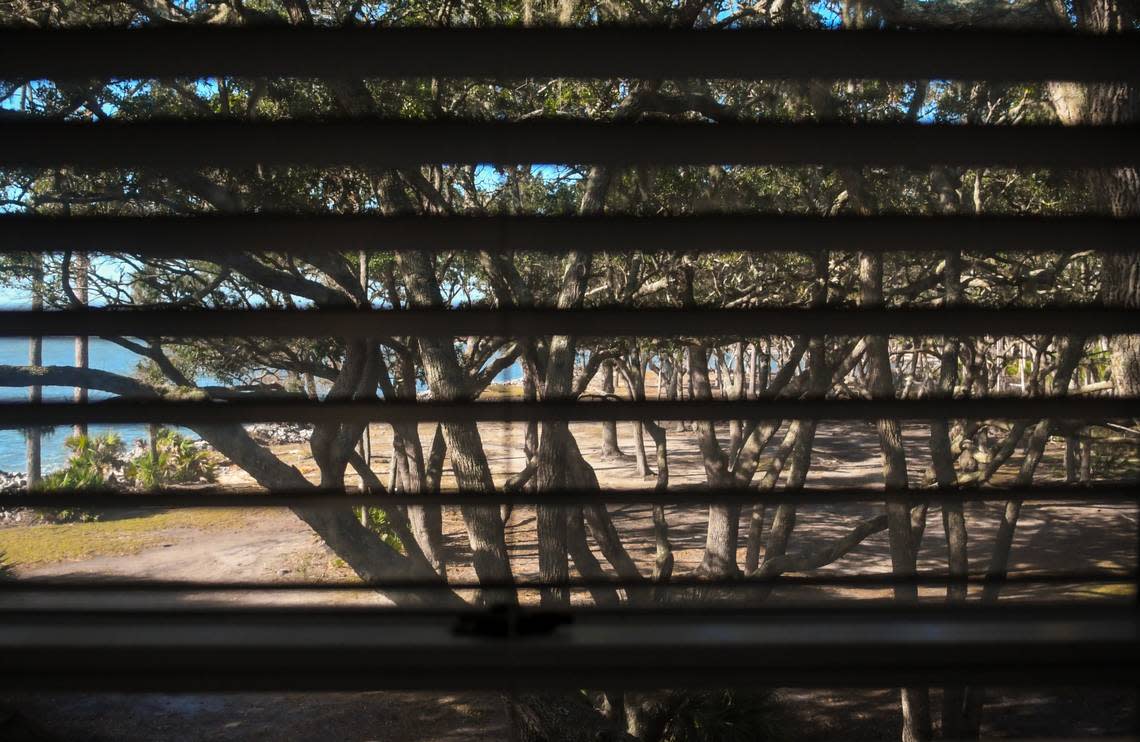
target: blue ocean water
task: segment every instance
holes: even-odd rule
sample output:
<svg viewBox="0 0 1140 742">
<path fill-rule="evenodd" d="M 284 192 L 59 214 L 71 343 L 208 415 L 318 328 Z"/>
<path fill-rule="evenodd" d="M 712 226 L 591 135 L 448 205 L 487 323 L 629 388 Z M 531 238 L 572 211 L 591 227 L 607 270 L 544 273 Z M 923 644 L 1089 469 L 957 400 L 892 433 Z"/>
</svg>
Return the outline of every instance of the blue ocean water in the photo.
<svg viewBox="0 0 1140 742">
<path fill-rule="evenodd" d="M 138 356 L 108 341 L 91 338 L 89 367 L 127 375 L 132 375 L 139 361 Z M 0 470 L 11 472 L 25 470 L 25 438 L 20 430 L 0 430 Z M 67 453 L 64 442 L 71 433 L 70 427 L 60 427 L 44 434 L 42 441 L 42 466 L 46 473 L 66 463 Z M 74 342 L 72 338 L 45 338 L 43 342 L 43 365 L 74 365 Z M 21 338 L 0 338 L 0 364 L 23 365 L 28 362 L 28 340 Z M 90 427 L 91 434 L 101 434 L 114 430 L 129 444 L 135 439 L 146 437 L 146 425 L 103 426 Z M 44 400 L 66 400 L 72 398 L 73 389 L 69 387 L 43 387 Z M 27 390 L 23 388 L 0 387 L 0 400 L 27 400 Z M 93 399 L 105 398 L 110 395 L 92 390 L 89 396 Z"/>
<path fill-rule="evenodd" d="M 90 341 L 90 368 L 108 371 L 131 376 L 139 364 L 140 356 L 107 341 L 92 337 Z M 25 470 L 25 436 L 20 430 L 0 430 L 0 471 L 21 472 Z M 42 468 L 45 473 L 65 465 L 68 454 L 64 442 L 71 433 L 70 427 L 60 427 L 44 434 L 42 441 Z M 43 342 L 43 365 L 74 366 L 74 340 L 70 338 L 45 338 Z M 21 338 L 0 338 L 0 365 L 26 365 L 28 360 L 28 340 Z M 136 439 L 144 439 L 148 433 L 145 425 L 98 425 L 90 427 L 90 433 L 94 435 L 113 431 L 119 434 L 128 446 Z M 69 387 L 43 387 L 44 400 L 67 400 L 72 398 L 73 389 Z M 0 400 L 27 400 L 27 390 L 23 388 L 0 387 Z M 521 368 L 517 364 L 506 369 L 496 377 L 496 381 L 503 382 L 521 377 Z M 93 391 L 89 395 L 92 400 L 111 396 L 104 393 Z M 181 431 L 188 435 L 194 435 L 189 431 Z"/>
</svg>

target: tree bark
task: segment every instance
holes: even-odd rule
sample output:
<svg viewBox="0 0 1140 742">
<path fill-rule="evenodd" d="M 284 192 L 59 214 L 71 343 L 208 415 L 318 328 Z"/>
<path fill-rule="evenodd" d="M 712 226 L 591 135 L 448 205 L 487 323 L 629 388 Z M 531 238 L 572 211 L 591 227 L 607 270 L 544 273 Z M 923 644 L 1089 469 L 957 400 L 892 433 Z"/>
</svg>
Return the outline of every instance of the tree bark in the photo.
<svg viewBox="0 0 1140 742">
<path fill-rule="evenodd" d="M 745 343 L 741 341 L 736 343 L 733 350 L 733 368 L 730 399 L 739 400 L 745 398 Z M 737 419 L 730 420 L 728 454 L 729 460 L 735 460 L 742 444 L 743 421 Z"/>
<path fill-rule="evenodd" d="M 704 555 L 696 573 L 712 578 L 730 578 L 740 575 L 736 554 L 739 536 L 740 505 L 733 503 L 715 503 L 709 506 Z M 718 443 L 713 421 L 702 420 L 697 422 L 698 441 L 709 486 L 714 489 L 730 487 L 734 482 L 728 468 L 728 460 Z M 708 359 L 706 347 L 696 344 L 688 346 L 694 399 L 705 401 L 713 399 L 708 377 Z"/>
<path fill-rule="evenodd" d="M 565 422 L 549 421 L 542 424 L 536 460 L 537 464 L 535 483 L 538 492 L 566 488 L 583 467 L 589 470 Z M 540 505 L 536 509 L 540 575 L 544 582 L 558 582 L 567 580 L 569 576 L 567 518 L 565 507 Z M 546 363 L 546 373 L 542 397 L 546 400 L 568 399 L 571 395 L 574 379 L 575 337 L 564 335 L 551 337 Z M 557 302 L 559 310 L 581 307 L 594 256 L 588 249 L 569 252 L 563 263 L 563 274 Z M 579 211 L 583 214 L 598 214 L 602 212 L 612 175 L 608 168 L 595 166 L 589 172 Z M 562 607 L 569 604 L 569 591 L 560 589 L 544 589 L 539 593 L 542 606 Z M 593 488 L 598 488 L 594 477 Z"/>
<path fill-rule="evenodd" d="M 1054 83 L 1049 86 L 1051 102 L 1063 125 L 1117 125 L 1133 123 L 1140 117 L 1140 96 L 1133 82 L 1079 85 L 1070 83 Z M 1140 175 L 1135 167 L 1092 170 L 1089 177 L 1098 210 L 1119 218 L 1140 216 Z M 1140 253 L 1129 252 L 1102 254 L 1102 299 L 1107 305 L 1135 309 L 1140 307 Z M 1140 15 L 1140 5 L 1118 0 L 1084 0 L 1073 4 L 1079 30 L 1096 34 L 1131 33 Z M 1140 395 L 1140 335 L 1121 335 L 1112 339 L 1111 369 L 1117 395 L 1124 396 Z M 1067 25 L 1070 19 L 1060 15 L 1057 22 Z"/>
<path fill-rule="evenodd" d="M 85 306 L 88 302 L 88 286 L 90 261 L 88 254 L 80 252 L 75 255 L 75 293 L 81 304 Z M 76 336 L 74 343 L 74 364 L 77 368 L 86 369 L 89 365 L 89 338 L 85 336 Z M 74 401 L 79 404 L 85 404 L 88 400 L 87 389 L 81 386 L 74 388 Z M 88 431 L 86 423 L 78 423 L 73 426 L 73 433 L 78 436 L 86 436 Z"/>
<path fill-rule="evenodd" d="M 562 693 L 525 692 L 514 697 L 516 726 L 519 742 L 636 742 L 636 738 L 631 736 L 617 724 L 606 719 L 584 698 Z"/>
<path fill-rule="evenodd" d="M 360 285 L 363 299 L 362 304 L 369 305 L 367 293 L 368 286 L 367 251 L 361 250 L 358 255 Z M 365 424 L 358 448 L 361 457 L 367 466 L 371 465 L 371 453 L 370 426 Z M 368 526 L 367 507 L 361 507 L 361 523 Z"/>
<path fill-rule="evenodd" d="M 617 424 L 614 420 L 601 423 L 602 429 L 602 443 L 600 455 L 602 460 L 617 459 L 624 459 L 625 455 L 619 448 L 617 433 Z M 603 362 L 601 371 L 602 379 L 602 393 L 608 396 L 615 394 L 614 363 L 611 359 Z"/>
<path fill-rule="evenodd" d="M 33 426 L 25 431 L 26 441 L 26 472 L 28 490 L 40 486 L 42 474 L 41 463 L 42 432 L 39 427 Z M 43 268 L 42 257 L 38 254 L 33 257 L 31 291 L 31 311 L 41 311 L 43 307 Z M 43 366 L 42 352 L 43 342 L 41 337 L 33 337 L 29 339 L 28 354 L 28 364 L 33 367 Z M 28 401 L 34 404 L 42 401 L 42 386 L 35 384 L 28 388 Z"/>
<path fill-rule="evenodd" d="M 630 353 L 627 359 L 616 367 L 620 370 L 631 400 L 642 401 L 646 400 L 645 381 L 649 359 L 642 360 L 641 349 L 636 347 Z M 638 475 L 644 478 L 654 475 L 648 463 L 644 439 L 645 429 L 642 421 L 633 421 L 634 433 L 636 466 Z"/>
<path fill-rule="evenodd" d="M 482 581 L 507 583 L 513 581 L 501 515 L 497 505 L 465 506 L 461 509 L 473 555 L 474 568 L 478 577 Z M 441 425 L 458 485 L 465 492 L 492 494 L 495 488 L 477 425 L 473 423 L 448 422 Z M 450 340 L 423 336 L 417 339 L 429 388 L 434 399 L 443 400 L 464 399 L 468 394 L 467 385 Z M 420 306 L 442 306 L 443 302 L 434 274 L 434 269 L 427 256 L 421 253 L 406 251 L 397 253 L 397 261 L 404 275 L 410 301 Z M 483 598 L 485 602 L 517 603 L 517 595 L 514 590 L 487 590 Z"/>
<path fill-rule="evenodd" d="M 916 574 L 917 544 L 913 542 L 911 526 L 911 510 L 903 495 L 897 495 L 887 499 L 888 536 L 893 575 L 904 578 Z M 888 493 L 906 493 L 908 483 L 905 452 L 903 448 L 900 424 L 897 420 L 882 418 L 877 421 L 885 485 Z M 903 717 L 902 742 L 924 742 L 932 737 L 928 689 L 915 686 L 901 689 Z M 868 383 L 873 398 L 892 399 L 895 393 L 890 364 L 888 338 L 880 334 L 867 337 Z M 881 306 L 883 302 L 883 271 L 881 254 L 859 253 L 860 307 L 868 308 Z M 917 602 L 917 586 L 913 584 L 896 584 L 894 591 L 896 601 L 908 603 Z"/>
</svg>

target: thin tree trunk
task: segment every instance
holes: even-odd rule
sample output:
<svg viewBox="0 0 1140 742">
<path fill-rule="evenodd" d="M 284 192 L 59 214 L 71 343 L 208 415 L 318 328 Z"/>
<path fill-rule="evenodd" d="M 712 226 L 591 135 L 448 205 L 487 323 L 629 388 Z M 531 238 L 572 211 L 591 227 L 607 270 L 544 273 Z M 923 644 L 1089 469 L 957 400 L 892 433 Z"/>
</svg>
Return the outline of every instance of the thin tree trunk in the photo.
<svg viewBox="0 0 1140 742">
<path fill-rule="evenodd" d="M 642 401 L 646 400 L 645 381 L 649 360 L 642 361 L 640 349 L 636 349 L 630 354 L 629 363 L 622 367 L 623 377 L 631 400 Z M 636 465 L 638 475 L 644 478 L 654 475 L 648 463 L 644 439 L 645 430 L 642 421 L 633 421 Z"/>
<path fill-rule="evenodd" d="M 671 576 L 674 564 L 674 558 L 669 537 L 669 528 L 663 504 L 654 504 L 653 509 L 653 516 L 655 547 L 655 560 L 653 578 L 655 583 L 666 583 Z M 657 477 L 655 490 L 659 492 L 668 489 L 669 473 L 666 430 L 654 421 L 646 419 L 642 424 L 656 445 Z"/>
<path fill-rule="evenodd" d="M 739 536 L 740 505 L 733 503 L 714 503 L 709 506 L 704 556 L 696 572 L 704 576 L 719 578 L 735 577 L 740 573 L 736 555 Z M 717 440 L 713 421 L 701 420 L 697 422 L 698 440 L 709 486 L 714 489 L 729 487 L 732 483 L 732 477 L 728 469 L 728 461 Z M 689 345 L 687 349 L 695 399 L 705 401 L 712 399 L 712 391 L 708 376 L 708 363 L 707 348 L 700 345 Z"/>
<path fill-rule="evenodd" d="M 941 504 L 943 526 L 948 552 L 948 570 L 951 577 L 965 578 L 968 573 L 968 535 L 962 503 L 948 499 Z M 930 422 L 930 449 L 936 484 L 940 490 L 956 490 L 958 479 L 952 450 L 949 420 L 939 419 Z M 944 687 L 942 711 L 942 734 L 946 739 L 959 739 L 967 726 L 965 701 L 967 690 L 961 683 Z M 960 343 L 956 337 L 948 336 L 944 340 L 940 358 L 940 369 L 936 395 L 952 399 L 957 380 Z M 938 195 L 942 214 L 955 214 L 961 211 L 960 180 L 955 172 L 942 168 L 935 168 L 931 174 L 931 183 Z M 964 294 L 961 281 L 961 250 L 953 249 L 944 253 L 944 297 L 946 310 L 950 311 L 964 303 Z M 946 600 L 949 605 L 964 602 L 967 596 L 967 585 L 963 582 L 948 584 Z"/>
<path fill-rule="evenodd" d="M 635 448 L 635 452 L 636 470 L 638 475 L 643 478 L 650 477 L 653 473 L 649 467 L 644 439 L 644 429 L 643 424 L 639 421 L 633 421 Z"/>
<path fill-rule="evenodd" d="M 81 304 L 85 306 L 89 302 L 88 279 L 90 262 L 87 253 L 80 252 L 75 255 L 75 293 Z M 76 368 L 85 369 L 89 367 L 89 338 L 85 336 L 76 336 L 74 343 L 74 364 Z M 79 386 L 74 388 L 74 401 L 79 404 L 85 404 L 88 400 L 88 392 L 85 387 Z M 73 433 L 78 436 L 86 436 L 88 431 L 86 423 L 76 423 L 73 427 Z"/>
<path fill-rule="evenodd" d="M 538 387 L 537 376 L 531 363 L 523 362 L 523 400 L 529 402 L 536 402 Z M 529 420 L 526 425 L 526 429 L 524 441 L 524 451 L 525 457 L 529 461 L 537 454 L 539 442 L 538 423 L 534 420 Z"/>
<path fill-rule="evenodd" d="M 1079 453 L 1080 445 L 1080 438 L 1076 435 L 1065 435 L 1064 469 L 1065 479 L 1067 484 L 1072 484 L 1077 483 L 1080 479 Z"/>
<path fill-rule="evenodd" d="M 1051 84 L 1050 89 L 1057 113 L 1063 124 L 1128 125 L 1140 120 L 1140 92 L 1132 81 L 1081 85 Z M 1092 171 L 1089 176 L 1098 209 L 1119 219 L 1140 216 L 1140 174 L 1134 166 Z M 1102 301 L 1109 306 L 1134 309 L 1140 308 L 1140 254 L 1134 252 L 1104 253 L 1102 257 Z M 1092 0 L 1077 9 L 1079 27 L 1084 31 L 1101 34 L 1129 33 L 1140 18 L 1140 5 L 1112 0 Z M 1112 338 L 1111 369 L 1115 392 L 1119 396 L 1140 396 L 1140 335 L 1119 335 Z"/>
<path fill-rule="evenodd" d="M 1001 580 L 1007 574 L 1010 554 L 1023 500 L 1015 499 L 1006 503 L 995 539 L 982 598 L 984 602 L 996 602 L 1000 596 Z M 1034 473 L 1056 421 L 1044 418 L 1035 426 L 1026 448 L 1026 455 L 1014 483 L 1014 489 L 1031 486 Z M 1083 338 L 1068 338 L 1060 353 L 1060 358 L 1052 387 L 1053 394 L 1064 396 L 1068 389 L 1069 382 L 1083 352 Z M 967 693 L 963 734 L 975 739 L 979 734 L 981 713 L 985 698 L 985 688 L 972 686 Z"/>
<path fill-rule="evenodd" d="M 398 484 L 398 465 L 397 460 L 400 453 L 400 449 L 394 432 L 393 434 L 388 471 L 387 488 L 389 492 L 395 492 Z M 362 519 L 362 524 L 367 525 L 367 519 Z"/>
<path fill-rule="evenodd" d="M 481 581 L 508 583 L 513 580 L 501 515 L 498 506 L 490 505 L 464 506 L 460 508 L 468 535 L 476 574 Z M 471 493 L 494 494 L 495 486 L 477 425 L 470 422 L 448 422 L 441 426 L 459 489 Z M 463 399 L 469 392 L 464 373 L 459 366 L 452 341 L 424 336 L 417 338 L 426 378 L 433 398 L 439 400 Z M 405 277 L 405 285 L 411 301 L 420 306 L 442 306 L 442 300 L 431 261 L 423 253 L 407 251 L 397 253 L 397 260 Z M 517 593 L 513 590 L 487 590 L 484 597 L 489 602 L 517 603 Z"/>
<path fill-rule="evenodd" d="M 620 449 L 618 442 L 616 421 L 605 421 L 601 423 L 602 429 L 602 443 L 600 455 L 603 460 L 626 458 L 624 454 Z M 603 362 L 601 370 L 602 382 L 602 391 L 606 396 L 615 394 L 614 363 L 611 359 Z"/>
<path fill-rule="evenodd" d="M 756 373 L 753 394 L 754 398 L 758 398 L 766 392 L 768 386 L 772 363 L 771 344 L 771 340 L 764 340 L 764 352 L 758 355 L 759 367 Z"/>
<path fill-rule="evenodd" d="M 983 592 L 983 600 L 996 601 L 1000 593 L 1001 587 L 999 580 L 1007 574 L 1010 553 L 1022 503 L 1019 498 L 1007 502 L 997 534 L 987 574 L 988 581 Z M 1027 443 L 1025 458 L 1014 482 L 1015 488 L 1025 488 L 1032 484 L 1034 472 L 1044 453 L 1044 449 L 1056 422 L 1049 418 L 1041 420 L 1034 428 Z M 1068 337 L 1059 352 L 1060 358 L 1051 389 L 1054 396 L 1065 396 L 1073 373 L 1083 353 L 1084 337 Z"/>
<path fill-rule="evenodd" d="M 31 489 L 39 486 L 42 478 L 41 463 L 41 429 L 33 425 L 26 432 L 26 455 L 27 487 Z M 43 270 L 42 257 L 36 254 L 33 258 L 31 290 L 31 311 L 41 311 L 43 307 Z M 28 351 L 29 365 L 35 367 L 43 366 L 42 350 L 43 342 L 41 337 L 31 337 L 29 341 Z M 34 404 L 42 401 L 42 386 L 34 385 L 28 388 L 28 401 Z"/>
<path fill-rule="evenodd" d="M 908 488 L 906 461 L 902 443 L 901 428 L 897 420 L 882 418 L 877 421 L 886 491 L 899 494 L 887 500 L 888 533 L 893 575 L 904 578 L 916 574 L 917 544 L 913 542 L 910 507 L 903 494 Z M 924 742 L 932 737 L 928 689 L 916 686 L 901 689 L 903 717 L 902 742 Z M 867 337 L 868 383 L 873 398 L 892 399 L 896 395 L 890 365 L 887 336 L 873 335 Z M 859 257 L 860 307 L 868 308 L 881 306 L 883 302 L 883 271 L 881 254 L 861 253 Z M 894 593 L 897 601 L 905 603 L 917 603 L 917 585 L 900 583 L 895 585 Z"/>
<path fill-rule="evenodd" d="M 685 368 L 683 351 L 672 359 L 672 372 L 667 397 L 669 401 L 679 400 L 683 398 L 683 384 Z M 674 432 L 682 432 L 686 430 L 685 421 L 678 420 L 671 422 L 671 427 Z"/>
<path fill-rule="evenodd" d="M 1091 452 L 1091 442 L 1088 440 L 1083 440 L 1081 445 L 1080 470 L 1080 482 L 1085 485 L 1090 484 L 1092 477 Z"/>
<path fill-rule="evenodd" d="M 366 424 L 363 429 L 362 435 L 358 445 L 358 452 L 366 467 L 371 467 L 371 453 L 370 426 Z M 362 293 L 364 297 L 364 304 L 367 304 L 368 275 L 367 262 L 367 252 L 363 250 L 358 252 L 359 274 L 359 279 Z M 361 506 L 360 515 L 362 525 L 368 526 L 369 520 L 367 506 Z M 364 484 L 362 480 L 362 489 Z"/>
<path fill-rule="evenodd" d="M 589 466 L 582 457 L 567 424 L 562 421 L 549 421 L 542 424 L 536 461 L 535 487 L 540 492 L 560 489 L 571 485 L 574 479 L 592 477 L 592 488 L 597 489 L 597 480 Z M 544 582 L 563 582 L 569 578 L 567 517 L 565 507 L 554 505 L 539 505 L 536 510 L 540 576 Z M 556 335 L 551 338 L 547 358 L 543 395 L 544 400 L 564 400 L 570 397 L 573 387 L 573 376 L 576 344 L 574 336 Z M 559 309 L 570 309 L 580 307 L 585 295 L 586 283 L 593 261 L 593 254 L 588 250 L 577 250 L 568 254 L 563 262 L 563 275 L 557 302 Z M 593 215 L 602 213 L 612 174 L 608 168 L 596 166 L 590 169 L 579 209 L 580 213 Z M 569 590 L 553 588 L 540 590 L 540 602 L 545 607 L 561 607 L 569 604 Z"/>
<path fill-rule="evenodd" d="M 152 462 L 157 465 L 158 459 L 158 452 L 157 441 L 159 433 L 159 425 L 151 422 L 148 426 L 148 453 Z"/>
<path fill-rule="evenodd" d="M 734 400 L 740 400 L 744 398 L 745 390 L 745 366 L 744 359 L 745 345 L 742 341 L 734 345 L 733 356 L 733 363 L 732 386 L 730 398 Z M 728 455 L 730 461 L 735 460 L 742 444 L 742 438 L 743 422 L 737 418 L 730 421 Z"/>
</svg>

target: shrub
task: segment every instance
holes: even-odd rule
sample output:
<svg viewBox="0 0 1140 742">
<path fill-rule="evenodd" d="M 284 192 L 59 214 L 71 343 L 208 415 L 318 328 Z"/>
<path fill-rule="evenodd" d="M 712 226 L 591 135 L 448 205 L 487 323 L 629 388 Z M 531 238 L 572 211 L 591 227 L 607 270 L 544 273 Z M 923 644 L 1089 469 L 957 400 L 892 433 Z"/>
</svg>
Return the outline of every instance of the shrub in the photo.
<svg viewBox="0 0 1140 742">
<path fill-rule="evenodd" d="M 155 443 L 156 455 L 146 454 L 133 460 L 127 467 L 126 477 L 134 486 L 148 489 L 170 484 L 187 483 L 203 481 L 211 482 L 216 479 L 216 460 L 210 452 L 199 449 L 193 441 L 172 430 L 162 429 L 157 434 Z"/>
<path fill-rule="evenodd" d="M 64 443 L 71 453 L 66 467 L 46 475 L 39 486 L 44 491 L 76 490 L 116 486 L 122 487 L 155 488 L 161 485 L 214 480 L 216 476 L 216 464 L 212 453 L 198 449 L 192 441 L 174 431 L 161 429 L 156 436 L 157 456 L 146 454 L 131 461 L 126 461 L 126 449 L 120 437 L 114 433 L 97 436 L 70 436 Z M 99 520 L 99 514 L 81 509 L 65 508 L 44 512 L 44 517 L 55 522 L 88 521 Z"/>
<path fill-rule="evenodd" d="M 111 483 L 117 470 L 121 468 L 126 449 L 118 434 L 109 433 L 102 436 L 72 435 L 65 440 L 65 445 L 71 453 L 66 467 L 46 475 L 41 481 L 40 488 L 48 491 L 73 490 L 104 487 Z M 92 521 L 99 519 L 99 514 L 78 508 L 61 508 L 42 513 L 46 519 L 57 522 Z"/>
<path fill-rule="evenodd" d="M 760 691 L 719 690 L 685 694 L 668 722 L 662 739 L 668 742 L 760 742 L 781 737 L 776 730 L 774 720 L 774 705 L 770 694 Z"/>
<path fill-rule="evenodd" d="M 109 433 L 102 436 L 72 435 L 65 440 L 65 445 L 71 452 L 66 467 L 48 474 L 42 479 L 40 487 L 45 490 L 71 490 L 106 486 L 115 473 L 122 465 L 125 449 L 121 439 L 117 434 Z"/>
<path fill-rule="evenodd" d="M 379 508 L 367 508 L 368 522 L 368 526 L 380 536 L 381 540 L 394 549 L 402 553 L 404 549 L 402 542 L 391 525 L 387 512 Z"/>
</svg>

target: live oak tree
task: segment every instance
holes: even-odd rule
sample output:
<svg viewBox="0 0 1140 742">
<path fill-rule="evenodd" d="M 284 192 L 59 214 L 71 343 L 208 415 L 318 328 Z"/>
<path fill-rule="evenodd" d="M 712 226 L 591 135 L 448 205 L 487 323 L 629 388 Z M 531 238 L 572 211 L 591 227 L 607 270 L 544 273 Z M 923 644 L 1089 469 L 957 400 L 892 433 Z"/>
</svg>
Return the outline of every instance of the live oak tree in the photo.
<svg viewBox="0 0 1140 742">
<path fill-rule="evenodd" d="M 475 400 L 507 367 L 521 366 L 528 399 L 577 399 L 594 391 L 645 400 L 652 376 L 667 398 L 972 397 L 997 392 L 1041 396 L 1113 383 L 1121 393 L 1136 393 L 1136 338 L 1115 338 L 1106 364 L 1096 338 L 1053 336 L 994 338 L 982 328 L 964 328 L 963 337 L 782 337 L 759 327 L 745 337 L 717 331 L 687 338 L 411 337 L 186 340 L 177 336 L 105 338 L 140 356 L 142 370 L 132 377 L 76 366 L 0 366 L 2 386 L 69 386 L 143 398 L 227 400 L 256 394 L 274 398 L 413 399 L 422 387 L 433 400 Z M 981 253 L 966 245 L 941 255 L 826 252 L 806 243 L 800 255 L 727 254 L 711 242 L 680 256 L 633 244 L 628 252 L 601 255 L 586 245 L 565 255 L 391 252 L 382 243 L 367 251 L 363 285 L 357 252 L 208 252 L 180 258 L 142 258 L 112 249 L 91 257 L 69 252 L 43 257 L 44 301 L 53 308 L 83 305 L 248 308 L 421 307 L 660 307 L 1040 305 L 1094 300 L 1137 306 L 1136 257 L 1102 256 L 1082 245 L 1057 254 Z M 1088 193 L 1117 216 L 1136 213 L 1136 171 L 1122 170 L 1069 178 L 1046 172 L 936 167 L 928 172 L 807 167 L 608 168 L 586 165 L 547 168 L 451 165 L 401 169 L 273 167 L 168 171 L 5 171 L 5 208 L 39 214 L 189 214 L 285 210 L 318 213 L 514 214 L 627 212 L 650 216 L 735 211 L 822 214 L 1043 214 L 1079 210 Z M 94 81 L 64 84 L 4 80 L 0 94 L 23 101 L 23 116 L 96 120 L 178 116 L 267 120 L 315 116 L 577 117 L 595 119 L 949 121 L 983 124 L 1120 122 L 1136 114 L 1130 88 L 951 83 L 551 80 L 252 80 L 226 77 L 207 80 Z M 15 1 L 6 8 L 4 22 L 38 25 L 214 23 L 230 25 L 660 23 L 689 27 L 785 24 L 820 26 L 834 9 L 845 26 L 1068 21 L 1067 10 L 1027 4 L 872 3 L 831 7 L 776 0 L 748 6 L 720 3 L 490 3 L 432 8 L 412 3 L 311 2 L 197 3 L 150 0 L 101 3 Z M 728 429 L 702 421 L 686 432 L 641 419 L 630 442 L 604 427 L 606 442 L 637 453 L 626 465 L 664 490 L 670 485 L 669 439 L 694 435 L 709 487 L 752 487 L 756 507 L 709 506 L 702 557 L 693 575 L 739 580 L 808 571 L 839 561 L 865 540 L 885 531 L 895 574 L 913 575 L 928 521 L 926 507 L 895 500 L 823 546 L 795 547 L 796 506 L 764 507 L 763 493 L 804 487 L 817 428 L 812 420 L 729 421 Z M 415 425 L 394 425 L 391 486 L 424 496 L 422 505 L 387 510 L 403 549 L 391 547 L 349 510 L 295 508 L 295 512 L 364 580 L 446 579 L 449 563 L 440 508 L 431 501 L 448 466 L 463 491 L 599 489 L 598 478 L 567 424 L 545 421 L 526 430 L 526 465 L 497 485 L 477 424 L 439 424 L 427 440 Z M 646 589 L 591 589 L 597 605 L 725 598 L 720 592 L 665 589 L 676 570 L 666 509 L 653 510 L 654 564 L 641 564 L 631 553 L 632 538 L 604 505 L 588 501 L 537 507 L 538 566 L 544 581 L 617 575 Z M 934 421 L 930 427 L 931 468 L 925 482 L 909 481 L 899 421 L 883 419 L 876 426 L 887 488 L 981 486 L 1016 462 L 1015 482 L 1031 483 L 1058 421 L 1008 424 L 999 420 Z M 389 487 L 356 448 L 364 427 L 358 423 L 321 423 L 314 428 L 310 449 L 320 475 L 315 483 L 253 440 L 240 425 L 195 425 L 196 432 L 267 489 L 341 488 L 355 476 L 373 493 Z M 657 738 L 679 695 L 606 691 L 603 713 L 557 695 L 529 694 L 518 698 L 525 736 L 535 739 Z M 502 510 L 491 504 L 461 509 L 478 579 L 499 584 L 513 578 Z M 997 575 L 1005 572 L 1021 504 L 1007 503 L 993 554 L 970 553 L 966 512 L 944 505 L 941 513 L 951 575 L 965 575 L 972 557 Z M 977 736 L 982 693 L 962 687 L 945 689 L 940 728 L 946 737 Z M 925 688 L 906 688 L 902 695 L 904 740 L 928 739 L 933 727 Z M 1126 8 L 1094 6 L 1071 9 L 1083 28 L 1106 32 L 1136 27 Z M 399 590 L 387 596 L 399 605 L 463 605 L 455 592 Z M 34 278 L 26 260 L 3 263 L 4 276 L 30 289 Z M 544 607 L 568 606 L 569 591 L 551 587 L 540 594 Z M 478 602 L 514 602 L 514 591 L 488 588 Z M 904 584 L 895 598 L 914 602 L 918 590 Z M 965 601 L 963 586 L 952 585 L 946 598 Z M 261 383 L 267 371 L 281 376 L 279 385 Z"/>
</svg>

